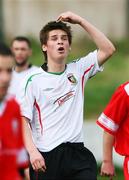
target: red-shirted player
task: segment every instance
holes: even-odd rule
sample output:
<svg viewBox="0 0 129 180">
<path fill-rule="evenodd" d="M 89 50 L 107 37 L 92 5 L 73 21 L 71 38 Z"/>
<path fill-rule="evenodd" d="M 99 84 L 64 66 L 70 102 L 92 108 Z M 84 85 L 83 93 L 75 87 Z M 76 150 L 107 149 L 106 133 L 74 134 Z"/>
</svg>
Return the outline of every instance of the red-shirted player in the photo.
<svg viewBox="0 0 129 180">
<path fill-rule="evenodd" d="M 125 156 L 124 165 L 124 172 L 125 180 L 129 180 L 129 82 L 127 82 L 118 87 L 118 88 L 113 95 L 109 103 L 103 112 L 100 116 L 97 121 L 97 124 L 103 128 L 104 129 L 103 142 L 103 159 L 101 169 L 101 175 L 104 176 L 110 176 L 111 178 L 115 175 L 115 171 L 113 163 L 112 154 L 113 145 L 114 147 L 116 152 L 123 156 Z"/>
<path fill-rule="evenodd" d="M 20 170 L 28 165 L 28 160 L 26 152 L 24 147 L 22 133 L 22 124 L 19 106 L 15 100 L 7 95 L 7 92 L 8 88 L 11 78 L 13 63 L 13 57 L 11 52 L 9 48 L 4 44 L 0 44 L 0 179 L 3 180 L 11 180 L 9 179 L 16 180 L 20 180 L 22 179 L 19 172 Z"/>
</svg>

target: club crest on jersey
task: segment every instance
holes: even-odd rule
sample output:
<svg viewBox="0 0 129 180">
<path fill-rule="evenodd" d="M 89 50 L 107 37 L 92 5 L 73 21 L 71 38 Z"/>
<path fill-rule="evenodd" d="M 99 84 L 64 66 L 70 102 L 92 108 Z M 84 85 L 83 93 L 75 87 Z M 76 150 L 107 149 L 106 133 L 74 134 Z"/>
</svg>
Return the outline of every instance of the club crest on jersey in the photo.
<svg viewBox="0 0 129 180">
<path fill-rule="evenodd" d="M 77 80 L 73 74 L 71 73 L 70 72 L 67 76 L 68 80 L 73 84 L 77 84 Z"/>
</svg>

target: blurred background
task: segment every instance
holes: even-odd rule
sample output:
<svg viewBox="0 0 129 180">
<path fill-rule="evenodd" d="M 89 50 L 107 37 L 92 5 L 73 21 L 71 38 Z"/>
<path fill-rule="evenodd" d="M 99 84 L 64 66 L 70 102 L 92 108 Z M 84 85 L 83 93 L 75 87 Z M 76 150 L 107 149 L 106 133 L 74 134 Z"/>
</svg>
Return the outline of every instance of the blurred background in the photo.
<svg viewBox="0 0 129 180">
<path fill-rule="evenodd" d="M 0 41 L 6 41 L 9 45 L 11 40 L 14 36 L 23 35 L 27 36 L 31 39 L 33 51 L 33 55 L 31 61 L 33 64 L 40 65 L 44 62 L 39 41 L 39 32 L 42 27 L 49 21 L 55 20 L 59 14 L 65 11 L 72 11 L 76 13 L 85 18 L 93 24 L 105 34 L 112 40 L 116 47 L 117 51 L 110 59 L 105 65 L 104 71 L 93 78 L 89 81 L 85 89 L 85 93 L 84 116 L 87 123 L 93 123 L 91 128 L 88 124 L 87 125 L 88 128 L 84 129 L 88 135 L 87 139 L 92 139 L 93 145 L 95 142 L 95 134 L 89 132 L 94 132 L 99 133 L 100 129 L 96 131 L 91 129 L 95 125 L 95 121 L 102 111 L 108 102 L 110 98 L 116 87 L 123 83 L 129 79 L 129 14 L 129 0 L 0 0 Z M 68 61 L 72 60 L 81 56 L 83 56 L 96 48 L 94 44 L 87 35 L 82 28 L 77 25 L 72 25 L 73 35 L 73 41 L 71 54 L 69 56 Z M 96 149 L 99 149 L 99 155 L 101 155 L 101 147 L 97 148 L 94 146 L 89 148 L 98 156 L 96 153 Z M 123 175 L 119 175 L 118 179 L 123 179 Z M 122 165 L 121 162 L 116 164 Z M 86 141 L 87 145 L 89 143 Z M 89 144 L 90 146 L 91 140 Z"/>
</svg>

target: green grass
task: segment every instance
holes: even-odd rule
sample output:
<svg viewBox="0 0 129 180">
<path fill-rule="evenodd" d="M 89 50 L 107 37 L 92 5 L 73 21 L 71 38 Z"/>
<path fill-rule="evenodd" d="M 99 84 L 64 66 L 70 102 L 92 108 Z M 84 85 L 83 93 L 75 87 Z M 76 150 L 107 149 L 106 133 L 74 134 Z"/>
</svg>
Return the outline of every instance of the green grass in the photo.
<svg viewBox="0 0 129 180">
<path fill-rule="evenodd" d="M 127 39 L 126 39 L 119 42 L 115 42 L 115 45 L 117 50 L 115 54 L 111 57 L 109 61 L 105 63 L 104 67 L 104 71 L 102 73 L 98 73 L 95 77 L 91 78 L 86 85 L 85 91 L 84 112 L 84 116 L 87 120 L 92 118 L 96 119 L 103 110 L 106 105 L 111 97 L 111 96 L 116 88 L 122 83 L 123 83 L 129 79 L 129 72 L 128 74 L 129 68 L 129 44 Z M 95 49 L 95 44 L 88 40 L 85 41 L 80 39 L 79 43 L 75 42 L 73 42 L 72 49 L 71 53 L 68 58 L 68 61 L 78 58 L 87 54 Z M 33 55 L 31 59 L 31 60 L 33 64 L 40 65 L 42 64 L 44 60 L 43 55 L 41 51 L 40 43 L 36 42 L 33 38 L 32 41 Z"/>
</svg>

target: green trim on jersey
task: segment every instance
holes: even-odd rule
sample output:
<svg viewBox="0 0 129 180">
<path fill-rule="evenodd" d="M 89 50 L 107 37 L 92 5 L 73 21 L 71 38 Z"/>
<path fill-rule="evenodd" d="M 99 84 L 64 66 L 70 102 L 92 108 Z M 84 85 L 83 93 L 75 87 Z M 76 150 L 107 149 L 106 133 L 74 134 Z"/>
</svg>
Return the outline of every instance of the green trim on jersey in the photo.
<svg viewBox="0 0 129 180">
<path fill-rule="evenodd" d="M 33 77 L 36 75 L 43 74 L 41 73 L 38 73 L 31 75 L 27 80 L 25 87 L 25 95 L 26 93 L 27 87 L 29 83 L 30 82 L 31 82 Z"/>
<path fill-rule="evenodd" d="M 60 75 L 64 73 L 65 69 L 63 72 L 46 72 L 48 73 L 56 75 Z"/>
</svg>

